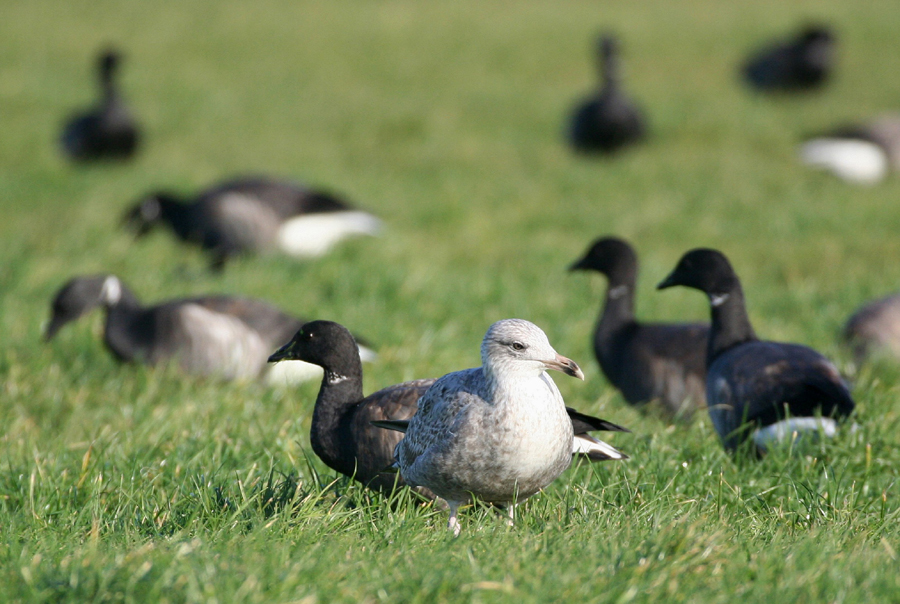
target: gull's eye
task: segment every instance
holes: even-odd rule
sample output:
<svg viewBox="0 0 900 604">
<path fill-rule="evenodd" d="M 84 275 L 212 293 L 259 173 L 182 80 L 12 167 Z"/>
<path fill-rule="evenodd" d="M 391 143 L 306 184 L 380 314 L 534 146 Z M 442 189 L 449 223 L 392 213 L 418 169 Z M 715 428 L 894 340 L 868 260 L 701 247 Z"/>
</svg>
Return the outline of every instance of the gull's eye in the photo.
<svg viewBox="0 0 900 604">
<path fill-rule="evenodd" d="M 516 341 L 514 341 L 511 345 L 512 349 L 519 352 L 524 350 L 527 348 L 526 345 L 520 342 Z"/>
</svg>

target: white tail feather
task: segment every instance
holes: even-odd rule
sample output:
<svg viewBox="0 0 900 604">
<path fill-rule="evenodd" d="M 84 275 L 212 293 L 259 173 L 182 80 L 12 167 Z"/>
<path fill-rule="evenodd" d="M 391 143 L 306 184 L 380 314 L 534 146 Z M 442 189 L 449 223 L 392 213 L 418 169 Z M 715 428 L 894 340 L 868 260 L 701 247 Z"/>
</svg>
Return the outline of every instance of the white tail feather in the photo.
<svg viewBox="0 0 900 604">
<path fill-rule="evenodd" d="M 809 165 L 829 170 L 844 180 L 860 184 L 874 184 L 883 179 L 887 172 L 888 166 L 887 156 L 879 146 L 868 141 L 831 138 L 821 138 L 808 141 L 800 147 L 800 156 L 802 161 Z"/>
<path fill-rule="evenodd" d="M 381 229 L 381 221 L 373 215 L 360 211 L 352 212 L 329 212 L 303 215 L 283 222 L 278 233 L 278 244 L 280 249 L 287 254 L 300 257 L 317 256 L 323 254 L 342 239 L 355 235 L 377 235 Z"/>
<path fill-rule="evenodd" d="M 800 436 L 811 433 L 823 435 L 830 438 L 835 436 L 838 427 L 836 420 L 829 418 L 803 417 L 796 417 L 783 420 L 756 430 L 753 435 L 753 440 L 758 447 L 764 449 L 773 443 L 781 442 L 793 438 L 794 433 Z"/>
<path fill-rule="evenodd" d="M 573 455 L 584 455 L 599 454 L 604 455 L 614 460 L 626 459 L 628 457 L 610 445 L 591 436 L 586 434 L 575 435 L 573 442 Z"/>
</svg>

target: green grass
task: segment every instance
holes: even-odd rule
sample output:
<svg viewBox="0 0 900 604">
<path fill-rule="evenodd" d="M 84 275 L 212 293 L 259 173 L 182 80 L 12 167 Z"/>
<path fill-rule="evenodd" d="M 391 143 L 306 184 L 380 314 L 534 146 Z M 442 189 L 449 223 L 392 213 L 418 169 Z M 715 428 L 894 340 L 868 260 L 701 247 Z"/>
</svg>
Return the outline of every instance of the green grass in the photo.
<svg viewBox="0 0 900 604">
<path fill-rule="evenodd" d="M 845 317 L 862 302 L 895 289 L 899 279 L 900 178 L 869 188 L 853 188 L 797 164 L 794 147 L 803 135 L 839 121 L 897 109 L 900 15 L 894 2 L 526 2 L 230 2 L 78 3 L 15 0 L 5 3 L 0 29 L 3 140 L 0 144 L 0 462 L 0 601 L 7 602 L 644 601 L 888 601 L 898 594 L 898 370 L 885 363 L 854 375 L 860 430 L 829 443 L 776 451 L 756 464 L 724 454 L 706 417 L 679 427 L 629 409 L 593 362 L 589 339 L 604 284 L 563 270 L 597 236 L 611 232 L 635 241 L 642 259 L 638 311 L 643 318 L 671 320 L 706 317 L 706 302 L 696 291 L 652 291 L 687 248 L 704 245 L 725 250 L 743 279 L 753 324 L 762 337 L 808 343 L 853 370 L 835 337 Z M 520 508 L 514 529 L 480 507 L 463 515 L 462 537 L 449 538 L 444 511 L 419 506 L 402 492 L 391 502 L 373 497 L 309 457 L 308 428 L 317 384 L 286 391 L 189 379 L 174 371 L 117 365 L 100 344 L 98 315 L 66 328 L 50 346 L 39 342 L 51 295 L 69 276 L 94 271 L 115 271 L 146 301 L 217 290 L 265 297 L 300 315 L 338 320 L 377 344 L 381 359 L 366 368 L 366 390 L 475 365 L 481 336 L 492 321 L 517 315 L 542 325 L 559 352 L 580 361 L 588 381 L 556 379 L 569 405 L 629 426 L 635 434 L 612 437 L 632 458 L 624 463 L 575 468 Z M 328 187 L 383 216 L 389 228 L 384 238 L 353 241 L 320 261 L 301 263 L 275 257 L 239 260 L 222 275 L 208 274 L 203 256 L 159 234 L 137 243 L 118 229 L 119 216 L 142 192 L 160 187 L 189 192 L 236 173 L 269 172 Z M 560 141 L 570 103 L 593 87 L 592 39 L 602 27 L 622 34 L 628 88 L 651 114 L 653 141 L 610 162 L 575 158 Z M 126 49 L 122 86 L 146 130 L 146 147 L 133 164 L 71 167 L 58 155 L 54 140 L 65 116 L 94 97 L 90 76 L 95 50 L 110 42 Z M 829 19 L 840 29 L 841 57 L 837 78 L 821 95 L 775 100 L 750 95 L 736 82 L 735 66 L 748 50 L 810 18 Z"/>
</svg>

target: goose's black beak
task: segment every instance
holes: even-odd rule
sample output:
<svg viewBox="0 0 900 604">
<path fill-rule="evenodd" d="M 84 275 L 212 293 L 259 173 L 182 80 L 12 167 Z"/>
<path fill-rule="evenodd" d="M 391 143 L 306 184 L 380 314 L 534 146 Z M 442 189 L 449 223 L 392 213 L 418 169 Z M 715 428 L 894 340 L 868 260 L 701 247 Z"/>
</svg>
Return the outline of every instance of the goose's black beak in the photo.
<svg viewBox="0 0 900 604">
<path fill-rule="evenodd" d="M 293 340 L 281 347 L 268 357 L 267 362 L 272 363 L 278 362 L 284 360 L 289 360 L 293 358 L 293 352 L 294 342 Z"/>
</svg>

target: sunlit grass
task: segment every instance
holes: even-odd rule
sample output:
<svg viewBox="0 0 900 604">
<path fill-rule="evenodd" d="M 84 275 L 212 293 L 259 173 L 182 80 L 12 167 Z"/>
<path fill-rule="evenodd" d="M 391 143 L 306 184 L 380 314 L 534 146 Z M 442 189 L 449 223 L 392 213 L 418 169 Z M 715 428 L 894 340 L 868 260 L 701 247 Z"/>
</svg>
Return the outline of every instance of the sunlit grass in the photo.
<svg viewBox="0 0 900 604">
<path fill-rule="evenodd" d="M 897 108 L 900 13 L 888 0 L 873 3 L 565 2 L 259 2 L 65 3 L 48 1 L 4 5 L 0 93 L 4 130 L 0 151 L 0 460 L 0 601 L 108 602 L 519 601 L 884 601 L 898 593 L 898 369 L 885 362 L 856 372 L 836 338 L 843 320 L 861 303 L 897 288 L 900 179 L 858 189 L 798 165 L 794 148 L 803 135 L 838 122 Z M 540 324 L 558 351 L 579 361 L 588 380 L 556 379 L 569 405 L 634 429 L 610 438 L 632 457 L 626 463 L 580 466 L 519 508 L 513 529 L 491 510 L 476 505 L 463 513 L 460 539 L 447 535 L 445 513 L 402 492 L 389 501 L 373 496 L 312 458 L 307 436 L 316 383 L 289 390 L 189 379 L 172 370 L 121 366 L 103 349 L 99 313 L 67 327 L 50 345 L 39 341 L 51 294 L 74 273 L 114 271 L 146 302 L 215 290 L 264 297 L 298 315 L 341 321 L 376 345 L 380 361 L 366 367 L 366 390 L 477 365 L 479 341 L 490 322 L 515 315 Z M 700 245 L 722 248 L 742 277 L 752 320 L 760 336 L 809 344 L 836 359 L 853 381 L 860 429 L 828 443 L 799 443 L 754 462 L 727 457 L 705 416 L 678 427 L 629 408 L 603 378 L 592 358 L 590 336 L 604 286 L 600 278 L 564 270 L 595 237 L 610 232 L 633 240 L 641 257 L 638 315 L 659 320 L 703 319 L 708 304 L 696 291 L 652 291 L 686 249 Z M 352 241 L 320 261 L 301 263 L 278 257 L 240 259 L 220 275 L 208 273 L 203 254 L 179 246 L 162 232 L 136 243 L 118 227 L 121 214 L 142 192 L 163 187 L 189 193 L 222 178 L 261 171 L 329 188 L 385 218 L 385 237 Z M 621 33 L 627 86 L 651 116 L 651 142 L 609 162 L 575 157 L 561 143 L 570 104 L 594 86 L 593 35 L 607 27 Z M 112 42 L 124 48 L 123 91 L 146 127 L 146 147 L 132 164 L 73 168 L 59 156 L 54 142 L 63 119 L 95 98 L 90 76 L 95 51 Z M 745 52 L 811 18 L 831 20 L 840 31 L 841 63 L 835 82 L 821 94 L 795 99 L 761 99 L 738 85 L 734 67 Z"/>
</svg>

